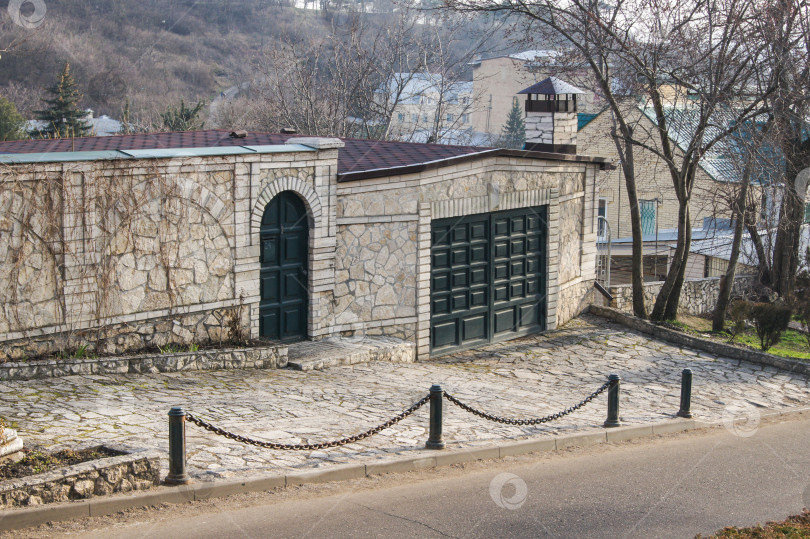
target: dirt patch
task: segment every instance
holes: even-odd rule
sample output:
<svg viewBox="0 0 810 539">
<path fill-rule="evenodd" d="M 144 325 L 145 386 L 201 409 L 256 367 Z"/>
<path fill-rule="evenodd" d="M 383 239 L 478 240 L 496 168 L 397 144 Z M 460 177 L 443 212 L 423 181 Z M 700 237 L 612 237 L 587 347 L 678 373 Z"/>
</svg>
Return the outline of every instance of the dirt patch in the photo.
<svg viewBox="0 0 810 539">
<path fill-rule="evenodd" d="M 793 516 L 783 521 L 775 522 L 769 522 L 764 526 L 758 526 L 745 528 L 727 527 L 706 539 L 718 538 L 761 539 L 792 538 L 810 538 L 810 511 L 806 510 L 802 514 Z M 698 538 L 703 537 L 698 534 Z"/>
<path fill-rule="evenodd" d="M 102 446 L 77 451 L 69 450 L 63 450 L 51 453 L 33 450 L 28 450 L 20 461 L 0 464 L 0 480 L 21 478 L 46 472 L 53 469 L 78 464 L 89 461 L 122 455 L 123 453 Z"/>
</svg>

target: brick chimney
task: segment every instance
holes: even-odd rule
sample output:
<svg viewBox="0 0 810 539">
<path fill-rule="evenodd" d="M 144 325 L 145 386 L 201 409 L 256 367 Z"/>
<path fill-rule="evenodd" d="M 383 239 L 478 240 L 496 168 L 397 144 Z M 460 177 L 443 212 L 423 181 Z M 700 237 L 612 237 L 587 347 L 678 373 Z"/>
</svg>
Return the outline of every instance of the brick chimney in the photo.
<svg viewBox="0 0 810 539">
<path fill-rule="evenodd" d="M 528 96 L 525 105 L 525 113 L 526 141 L 524 149 L 528 150 L 561 153 L 576 154 L 577 132 L 577 96 L 585 92 L 555 77 L 550 77 L 519 92 Z"/>
</svg>

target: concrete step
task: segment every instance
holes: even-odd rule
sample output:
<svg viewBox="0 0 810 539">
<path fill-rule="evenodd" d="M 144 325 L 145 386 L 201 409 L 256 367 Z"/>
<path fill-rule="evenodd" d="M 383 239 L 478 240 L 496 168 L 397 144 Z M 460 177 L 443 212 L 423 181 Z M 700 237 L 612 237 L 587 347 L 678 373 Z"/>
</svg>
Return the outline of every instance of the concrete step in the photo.
<svg viewBox="0 0 810 539">
<path fill-rule="evenodd" d="M 376 337 L 348 338 L 333 337 L 318 341 L 307 341 L 291 344 L 288 348 L 288 361 L 287 368 L 303 371 L 320 370 L 330 367 L 363 363 L 374 361 L 384 361 L 404 363 L 411 363 L 415 361 L 415 344 L 398 339 L 387 337 Z"/>
</svg>

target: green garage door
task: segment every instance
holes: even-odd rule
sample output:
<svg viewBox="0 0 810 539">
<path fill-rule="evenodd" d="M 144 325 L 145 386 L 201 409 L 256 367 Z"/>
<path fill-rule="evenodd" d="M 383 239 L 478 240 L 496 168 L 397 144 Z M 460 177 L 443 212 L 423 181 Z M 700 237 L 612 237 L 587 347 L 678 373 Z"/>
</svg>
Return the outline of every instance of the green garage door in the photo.
<svg viewBox="0 0 810 539">
<path fill-rule="evenodd" d="M 431 251 L 431 353 L 439 354 L 505 339 L 544 329 L 545 320 L 547 207 L 543 206 L 433 221 Z"/>
</svg>

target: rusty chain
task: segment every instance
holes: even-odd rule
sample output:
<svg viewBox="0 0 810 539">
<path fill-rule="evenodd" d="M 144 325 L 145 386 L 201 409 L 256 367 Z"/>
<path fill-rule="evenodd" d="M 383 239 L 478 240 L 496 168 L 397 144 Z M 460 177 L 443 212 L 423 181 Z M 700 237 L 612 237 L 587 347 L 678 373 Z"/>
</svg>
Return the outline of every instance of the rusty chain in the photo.
<svg viewBox="0 0 810 539">
<path fill-rule="evenodd" d="M 338 440 L 311 444 L 286 444 L 263 441 L 232 433 L 205 421 L 191 414 L 186 413 L 186 420 L 206 430 L 229 439 L 239 442 L 260 447 L 278 450 L 315 450 L 341 446 L 353 443 L 376 434 L 406 418 L 427 403 L 431 396 L 427 395 L 404 411 L 391 419 L 380 425 L 362 433 Z"/>
<path fill-rule="evenodd" d="M 468 412 L 488 420 L 511 425 L 535 425 L 552 421 L 570 414 L 589 403 L 609 387 L 611 381 L 607 381 L 598 389 L 579 403 L 568 408 L 560 412 L 544 417 L 528 419 L 520 419 L 506 418 L 489 414 L 474 408 L 460 401 L 451 395 L 445 392 L 444 396 L 447 400 Z"/>
</svg>

